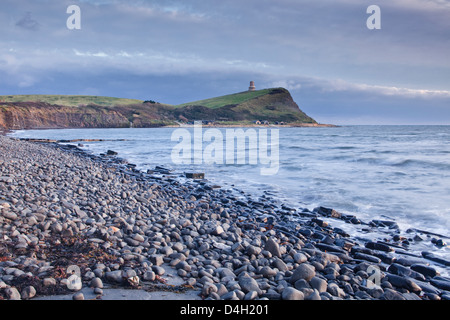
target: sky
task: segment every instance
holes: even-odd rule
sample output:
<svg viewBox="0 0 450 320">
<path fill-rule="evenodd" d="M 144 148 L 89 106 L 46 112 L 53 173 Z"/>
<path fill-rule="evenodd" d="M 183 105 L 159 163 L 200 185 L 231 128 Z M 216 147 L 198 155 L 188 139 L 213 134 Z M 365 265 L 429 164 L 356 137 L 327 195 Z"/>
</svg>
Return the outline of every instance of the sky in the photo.
<svg viewBox="0 0 450 320">
<path fill-rule="evenodd" d="M 0 95 L 31 94 L 57 94 L 96 95 L 151 100 L 171 104 L 178 104 L 247 90 L 251 80 L 255 82 L 256 88 L 285 87 L 301 109 L 319 122 L 342 125 L 357 124 L 450 124 L 450 0 L 214 0 L 153 1 L 137 0 L 0 0 Z M 80 8 L 79 20 L 72 20 L 74 12 L 66 9 L 74 4 Z M 368 28 L 367 21 L 373 22 L 375 17 L 381 29 Z M 376 4 L 380 10 L 379 17 L 367 8 Z M 68 28 L 68 21 L 79 22 L 79 28 Z"/>
</svg>

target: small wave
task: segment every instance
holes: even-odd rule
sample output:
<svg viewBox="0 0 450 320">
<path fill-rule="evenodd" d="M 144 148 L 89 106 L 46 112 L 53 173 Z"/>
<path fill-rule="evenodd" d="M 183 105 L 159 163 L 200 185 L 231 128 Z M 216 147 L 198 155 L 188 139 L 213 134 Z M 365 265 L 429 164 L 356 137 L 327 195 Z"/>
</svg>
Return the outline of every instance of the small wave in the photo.
<svg viewBox="0 0 450 320">
<path fill-rule="evenodd" d="M 389 166 L 399 168 L 428 168 L 443 170 L 450 170 L 450 163 L 446 162 L 437 162 L 433 161 L 412 159 L 394 160 L 390 160 L 374 157 L 363 157 L 353 160 L 358 163 L 362 163 L 366 164 L 373 165 Z"/>
<path fill-rule="evenodd" d="M 282 167 L 283 169 L 291 172 L 302 171 L 302 168 L 300 166 L 288 165 L 283 165 Z"/>
<path fill-rule="evenodd" d="M 357 162 L 373 164 L 378 164 L 380 163 L 380 159 L 375 157 L 364 157 L 366 158 L 361 158 L 354 160 Z"/>
<path fill-rule="evenodd" d="M 416 164 L 414 163 L 418 163 L 414 160 L 410 159 L 405 159 L 407 160 L 403 160 L 395 163 L 390 164 L 393 166 L 396 166 L 401 167 Z"/>
<path fill-rule="evenodd" d="M 309 151 L 317 151 L 318 149 L 311 148 L 307 148 L 299 146 L 288 146 L 290 147 L 287 147 L 287 149 L 292 150 Z"/>
<path fill-rule="evenodd" d="M 354 146 L 337 146 L 339 147 L 335 147 L 331 149 L 344 150 L 353 150 L 358 148 Z"/>
<path fill-rule="evenodd" d="M 354 159 L 350 156 L 342 155 L 337 155 L 339 156 L 334 156 L 329 159 L 331 160 L 343 160 Z"/>
<path fill-rule="evenodd" d="M 392 163 L 391 166 L 398 167 L 409 167 L 413 166 L 426 167 L 430 167 L 438 169 L 445 169 L 450 170 L 450 163 L 443 163 L 430 161 L 411 159 L 406 159 L 396 162 Z"/>
<path fill-rule="evenodd" d="M 399 152 L 395 150 L 380 150 L 373 149 L 369 150 L 363 153 L 372 154 L 395 154 Z"/>
</svg>

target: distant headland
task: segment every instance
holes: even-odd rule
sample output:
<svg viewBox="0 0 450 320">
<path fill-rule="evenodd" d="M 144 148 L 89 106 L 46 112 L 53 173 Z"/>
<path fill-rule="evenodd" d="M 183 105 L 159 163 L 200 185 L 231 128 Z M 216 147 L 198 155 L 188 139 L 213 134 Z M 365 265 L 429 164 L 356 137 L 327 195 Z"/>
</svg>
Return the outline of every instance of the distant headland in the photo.
<svg viewBox="0 0 450 320">
<path fill-rule="evenodd" d="M 173 127 L 193 125 L 195 121 L 201 121 L 203 125 L 208 126 L 294 126 L 319 127 L 332 125 L 320 124 L 302 111 L 294 101 L 289 91 L 283 88 L 272 88 L 256 90 L 255 84 L 252 80 L 247 91 L 176 105 L 165 104 L 150 100 L 139 100 L 97 96 L 67 95 L 8 95 L 0 96 L 0 130 L 44 129 L 63 128 L 128 128 Z"/>
</svg>

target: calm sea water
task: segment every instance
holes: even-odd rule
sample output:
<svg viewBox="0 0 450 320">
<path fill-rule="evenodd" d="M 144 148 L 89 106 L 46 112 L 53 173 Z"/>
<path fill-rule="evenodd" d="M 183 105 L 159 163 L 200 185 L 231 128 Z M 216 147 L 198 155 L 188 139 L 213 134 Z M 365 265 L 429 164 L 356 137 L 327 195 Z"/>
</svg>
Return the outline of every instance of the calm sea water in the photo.
<svg viewBox="0 0 450 320">
<path fill-rule="evenodd" d="M 137 165 L 138 169 L 146 170 L 161 165 L 181 171 L 187 170 L 205 172 L 207 179 L 225 187 L 233 186 L 256 196 L 266 193 L 292 206 L 312 209 L 319 205 L 333 208 L 338 211 L 356 215 L 362 220 L 393 219 L 405 230 L 410 227 L 448 235 L 450 228 L 450 126 L 346 126 L 335 128 L 284 128 L 279 130 L 279 155 L 280 163 L 278 173 L 270 176 L 260 175 L 261 164 L 256 164 L 206 165 L 176 165 L 172 162 L 171 153 L 177 142 L 171 141 L 172 128 L 145 129 L 77 129 L 17 131 L 11 136 L 27 138 L 72 139 L 126 139 L 123 141 L 83 142 L 85 149 L 97 154 L 105 152 L 109 149 L 119 152 L 119 156 Z"/>
</svg>

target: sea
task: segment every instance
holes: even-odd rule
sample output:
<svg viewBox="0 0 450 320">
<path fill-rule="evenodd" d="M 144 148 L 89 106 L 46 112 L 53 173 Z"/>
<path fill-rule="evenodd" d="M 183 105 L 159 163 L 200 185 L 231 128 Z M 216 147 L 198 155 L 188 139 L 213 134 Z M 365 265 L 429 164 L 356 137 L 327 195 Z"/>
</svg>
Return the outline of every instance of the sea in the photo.
<svg viewBox="0 0 450 320">
<path fill-rule="evenodd" d="M 10 136 L 18 138 L 37 138 L 62 140 L 83 139 L 101 139 L 105 141 L 81 142 L 80 148 L 95 154 L 106 153 L 109 149 L 118 152 L 118 156 L 136 165 L 137 169 L 145 171 L 160 166 L 179 172 L 200 172 L 205 174 L 205 179 L 224 188 L 233 188 L 258 197 L 265 195 L 277 199 L 292 208 L 312 210 L 319 206 L 331 208 L 343 213 L 354 215 L 363 221 L 380 220 L 391 220 L 396 222 L 403 231 L 413 228 L 441 235 L 447 244 L 450 240 L 450 126 L 366 125 L 352 126 L 278 128 L 272 127 L 240 128 L 245 134 L 256 133 L 261 138 L 256 145 L 248 140 L 245 146 L 247 153 L 238 161 L 238 154 L 234 161 L 195 161 L 195 150 L 211 150 L 212 138 L 206 139 L 207 133 L 215 137 L 215 152 L 225 152 L 226 142 L 227 130 L 239 130 L 235 128 L 200 128 L 201 141 L 195 137 L 195 128 L 148 128 L 23 130 L 12 132 Z M 261 168 L 267 168 L 270 164 L 262 158 L 250 160 L 251 150 L 263 149 L 261 132 L 266 133 L 269 143 L 267 153 L 277 157 L 277 167 L 270 175 L 262 174 Z M 185 158 L 194 160 L 181 163 L 174 158 L 174 151 L 182 150 L 180 142 L 186 134 L 190 134 L 183 142 L 200 141 L 200 145 L 192 143 L 191 153 Z M 442 254 L 450 258 L 449 246 L 440 249 Z"/>
</svg>

